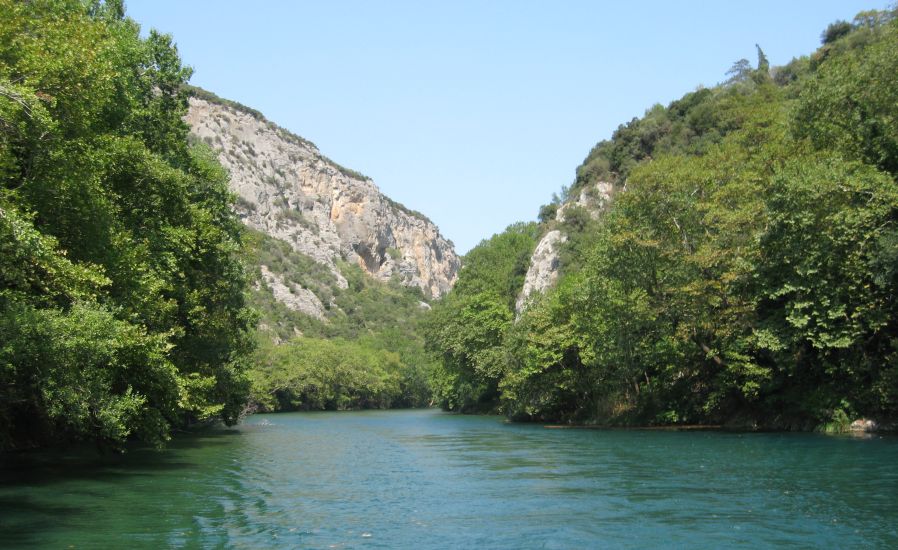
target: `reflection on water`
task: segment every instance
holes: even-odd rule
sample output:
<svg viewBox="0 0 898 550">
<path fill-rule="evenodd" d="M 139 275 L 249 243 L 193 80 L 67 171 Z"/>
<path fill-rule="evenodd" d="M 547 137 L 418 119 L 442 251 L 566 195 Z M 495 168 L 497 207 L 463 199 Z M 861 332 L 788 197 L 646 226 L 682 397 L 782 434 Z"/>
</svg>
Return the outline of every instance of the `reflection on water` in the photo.
<svg viewBox="0 0 898 550">
<path fill-rule="evenodd" d="M 805 434 L 739 434 L 708 432 L 552 430 L 533 425 L 510 425 L 497 418 L 447 415 L 432 411 L 383 412 L 258 415 L 240 427 L 176 439 L 167 451 L 134 450 L 123 457 L 39 454 L 9 459 L 0 473 L 0 547 L 178 547 L 449 548 L 453 547 L 552 548 L 676 546 L 711 547 L 731 546 L 898 547 L 898 438 L 849 439 Z"/>
</svg>

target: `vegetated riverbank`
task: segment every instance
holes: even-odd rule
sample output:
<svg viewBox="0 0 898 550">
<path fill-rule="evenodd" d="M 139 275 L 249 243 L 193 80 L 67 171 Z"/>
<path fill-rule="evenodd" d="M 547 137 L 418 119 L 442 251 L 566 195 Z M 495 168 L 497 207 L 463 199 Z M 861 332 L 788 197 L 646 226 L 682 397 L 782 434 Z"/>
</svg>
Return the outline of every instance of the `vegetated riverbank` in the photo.
<svg viewBox="0 0 898 550">
<path fill-rule="evenodd" d="M 426 364 L 418 323 L 432 300 L 451 284 L 458 263 L 452 246 L 428 219 L 381 195 L 372 181 L 327 159 L 310 143 L 264 120 L 258 112 L 205 94 L 204 102 L 190 96 L 204 95 L 187 84 L 193 70 L 182 65 L 172 37 L 151 31 L 142 38 L 139 24 L 126 16 L 122 1 L 0 2 L 0 251 L 0 450 L 89 441 L 101 447 L 124 447 L 133 439 L 163 445 L 173 432 L 200 422 L 236 423 L 249 398 L 263 408 L 329 408 L 414 406 L 426 399 Z M 298 336 L 320 363 L 300 364 L 306 350 L 291 357 L 296 371 L 283 368 L 292 344 L 271 352 L 271 346 Z"/>
<path fill-rule="evenodd" d="M 501 411 L 501 403 L 479 403 L 462 410 L 453 409 L 444 405 L 442 411 L 457 414 L 490 415 L 504 417 L 509 423 L 535 424 L 554 429 L 639 430 L 717 430 L 738 433 L 819 433 L 837 435 L 851 434 L 861 436 L 868 434 L 898 434 L 898 424 L 867 418 L 851 418 L 840 410 L 831 421 L 819 422 L 806 418 L 783 418 L 760 420 L 746 416 L 737 416 L 718 422 L 699 422 L 695 423 L 673 422 L 668 418 L 645 418 L 621 401 L 612 406 L 606 401 L 603 408 L 605 414 L 594 415 L 590 418 L 554 418 L 547 416 L 512 415 Z"/>
<path fill-rule="evenodd" d="M 171 37 L 152 32 L 142 38 L 138 24 L 124 17 L 123 2 L 35 1 L 0 0 L 0 205 L 0 450 L 65 441 L 87 441 L 111 447 L 133 439 L 162 444 L 176 428 L 207 419 L 235 423 L 248 393 L 245 356 L 249 350 L 253 316 L 243 299 L 247 282 L 239 255 L 242 233 L 227 187 L 228 176 L 206 148 L 189 143 L 184 118 L 188 99 L 181 89 L 192 72 L 182 65 Z"/>
<path fill-rule="evenodd" d="M 578 169 L 574 183 L 540 211 L 539 223 L 518 223 L 482 242 L 467 254 L 456 287 L 435 308 L 426 329 L 426 343 L 440 359 L 433 386 L 442 407 L 459 411 L 501 410 L 512 419 L 571 424 L 650 425 L 711 424 L 763 429 L 843 431 L 857 419 L 872 419 L 882 426 L 895 426 L 898 419 L 898 118 L 898 23 L 895 10 L 861 12 L 852 22 L 835 22 L 822 32 L 822 47 L 781 67 L 772 67 L 759 45 L 756 63 L 738 60 L 720 85 L 695 90 L 666 105 L 655 105 L 596 145 Z"/>
<path fill-rule="evenodd" d="M 894 426 L 883 427 L 867 419 L 859 419 L 850 423 L 847 427 L 841 426 L 835 427 L 819 426 L 812 430 L 805 430 L 785 429 L 781 427 L 763 427 L 755 425 L 746 426 L 733 424 L 723 425 L 701 424 L 631 425 L 567 424 L 542 424 L 545 429 L 571 429 L 604 430 L 697 431 L 719 431 L 737 433 L 789 433 L 810 432 L 834 435 L 844 435 L 848 434 L 858 437 L 871 437 L 875 434 L 882 435 L 895 435 L 898 431 Z"/>
<path fill-rule="evenodd" d="M 893 435 L 898 433 L 898 428 L 894 425 L 882 425 L 873 420 L 863 418 L 850 421 L 813 425 L 807 424 L 772 424 L 762 425 L 752 422 L 731 422 L 720 424 L 669 424 L 613 423 L 603 423 L 575 422 L 563 424 L 530 420 L 522 420 L 521 423 L 533 423 L 542 425 L 548 429 L 584 429 L 607 430 L 659 430 L 688 431 L 721 431 L 737 433 L 818 433 L 836 435 L 850 434 L 856 436 L 866 436 L 875 434 L 884 435 Z"/>
</svg>

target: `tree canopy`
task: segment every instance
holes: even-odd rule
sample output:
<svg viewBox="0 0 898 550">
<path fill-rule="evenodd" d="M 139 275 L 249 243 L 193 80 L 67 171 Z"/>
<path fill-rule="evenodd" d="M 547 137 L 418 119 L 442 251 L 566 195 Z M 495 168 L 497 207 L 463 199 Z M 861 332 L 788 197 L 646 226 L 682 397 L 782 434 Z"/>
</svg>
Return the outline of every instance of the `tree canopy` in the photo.
<svg viewBox="0 0 898 550">
<path fill-rule="evenodd" d="M 182 65 L 170 37 L 153 32 L 141 39 L 138 25 L 125 17 L 122 2 L 35 1 L 0 0 L 0 149 L 0 439 L 0 448 L 80 439 L 115 446 L 132 437 L 157 444 L 166 440 L 173 427 L 218 418 L 232 424 L 240 415 L 249 386 L 243 361 L 252 344 L 248 334 L 254 318 L 244 304 L 245 275 L 238 257 L 242 227 L 232 210 L 226 175 L 209 150 L 188 146 L 184 86 L 192 71 Z"/>
<path fill-rule="evenodd" d="M 772 69 L 759 45 L 757 68 L 740 59 L 720 86 L 694 91 L 618 128 L 610 140 L 598 143 L 578 170 L 570 196 L 601 182 L 612 182 L 619 192 L 597 221 L 561 224 L 541 213 L 541 233 L 560 227 L 568 236 L 558 284 L 530 306 L 516 323 L 501 306 L 504 295 L 473 294 L 466 290 L 488 285 L 505 271 L 471 270 L 436 314 L 432 340 L 449 382 L 472 380 L 487 388 L 488 405 L 517 419 L 616 424 L 715 423 L 793 429 L 829 427 L 861 414 L 892 423 L 898 415 L 898 278 L 898 145 L 898 24 L 892 12 L 864 12 L 852 24 L 836 23 L 823 33 L 823 47 L 811 56 Z M 446 399 L 443 405 L 464 411 L 469 401 Z"/>
</svg>

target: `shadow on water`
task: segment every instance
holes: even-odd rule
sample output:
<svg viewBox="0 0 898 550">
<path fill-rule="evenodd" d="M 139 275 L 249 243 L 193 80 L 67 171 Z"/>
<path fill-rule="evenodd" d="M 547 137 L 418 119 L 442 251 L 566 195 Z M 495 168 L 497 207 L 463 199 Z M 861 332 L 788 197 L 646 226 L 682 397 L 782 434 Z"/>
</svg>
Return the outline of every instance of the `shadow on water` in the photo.
<svg viewBox="0 0 898 550">
<path fill-rule="evenodd" d="M 0 456 L 0 483 L 5 487 L 18 484 L 23 485 L 49 484 L 77 479 L 112 480 L 118 477 L 150 475 L 155 472 L 196 467 L 195 463 L 183 459 L 184 454 L 192 449 L 231 445 L 232 439 L 242 435 L 239 430 L 224 429 L 210 430 L 178 434 L 162 449 L 136 444 L 129 445 L 123 453 L 98 451 L 94 448 L 82 445 L 64 449 L 23 451 Z"/>
<path fill-rule="evenodd" d="M 93 447 L 83 445 L 51 450 L 31 450 L 0 455 L 0 548 L 41 547 L 49 530 L 64 529 L 68 526 L 90 524 L 97 513 L 115 506 L 123 494 L 137 492 L 151 498 L 162 489 L 158 484 L 165 480 L 194 478 L 204 467 L 203 453 L 219 453 L 221 449 L 232 445 L 243 435 L 239 429 L 211 428 L 177 434 L 163 449 L 134 444 L 127 446 L 124 453 L 102 452 Z"/>
<path fill-rule="evenodd" d="M 82 507 L 44 502 L 38 502 L 24 494 L 16 496 L 0 497 L 0 540 L 4 547 L 12 547 L 21 546 L 33 541 L 35 533 L 39 533 L 49 525 L 55 522 L 67 522 L 73 517 L 86 514 Z"/>
</svg>

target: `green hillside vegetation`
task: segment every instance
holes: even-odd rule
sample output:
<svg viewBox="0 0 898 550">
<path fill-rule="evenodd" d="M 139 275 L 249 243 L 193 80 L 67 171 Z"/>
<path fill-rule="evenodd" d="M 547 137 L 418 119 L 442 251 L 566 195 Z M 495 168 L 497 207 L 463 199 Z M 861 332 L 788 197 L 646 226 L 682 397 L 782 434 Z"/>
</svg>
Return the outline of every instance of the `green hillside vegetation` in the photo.
<svg viewBox="0 0 898 550">
<path fill-rule="evenodd" d="M 258 410 L 335 409 L 427 405 L 430 401 L 429 374 L 433 361 L 425 352 L 419 326 L 426 310 L 420 290 L 372 279 L 355 266 L 339 266 L 350 288 L 340 289 L 331 271 L 280 241 L 243 227 L 234 213 L 226 175 L 206 145 L 190 139 L 184 119 L 190 94 L 230 105 L 261 119 L 262 114 L 187 85 L 191 71 L 182 66 L 170 37 L 153 32 L 141 40 L 138 25 L 125 17 L 121 2 L 0 2 L 0 197 L 0 449 L 84 441 L 118 449 L 131 438 L 162 445 L 174 430 L 212 421 L 237 422 L 249 403 Z M 275 300 L 260 274 L 262 264 L 291 284 L 311 290 L 326 307 L 324 321 L 290 310 Z"/>
<path fill-rule="evenodd" d="M 151 31 L 144 39 L 119 0 L 0 1 L 0 343 L 0 450 L 79 442 L 120 449 L 128 439 L 162 445 L 174 431 L 209 422 L 234 423 L 247 411 L 329 410 L 422 406 L 435 402 L 458 412 L 501 412 L 513 419 L 608 424 L 716 424 L 795 429 L 840 429 L 860 415 L 894 426 L 898 416 L 898 23 L 894 12 L 869 11 L 824 29 L 821 49 L 781 67 L 771 67 L 759 46 L 756 64 L 738 60 L 720 86 L 697 90 L 627 123 L 590 151 L 570 188 L 540 210 L 540 222 L 515 224 L 469 252 L 454 291 L 430 309 L 420 290 L 372 278 L 356 265 L 338 265 L 347 289 L 330 270 L 279 240 L 244 227 L 236 216 L 226 174 L 206 145 L 190 139 L 184 119 L 190 94 L 227 104 L 262 120 L 259 112 L 191 87 L 171 38 Z M 556 287 L 534 300 L 518 319 L 514 310 L 534 248 L 547 231 L 558 228 L 569 236 L 560 253 L 561 276 Z M 322 319 L 291 310 L 275 299 L 262 276 L 262 265 L 288 284 L 310 290 L 325 306 Z M 567 201 L 604 180 L 616 186 L 614 202 L 598 219 Z M 564 222 L 554 217 L 566 201 Z M 292 222 L 310 223 L 293 211 Z M 278 128 L 287 139 L 307 142 Z"/>
<path fill-rule="evenodd" d="M 74 441 L 96 442 L 99 446 L 118 446 L 130 437 L 159 444 L 175 429 L 216 418 L 231 424 L 238 419 L 249 391 L 244 359 L 252 346 L 250 328 L 255 320 L 244 304 L 245 277 L 239 258 L 241 224 L 232 211 L 226 175 L 207 149 L 188 146 L 183 87 L 191 72 L 182 66 L 170 37 L 153 32 L 141 40 L 138 25 L 123 16 L 122 2 L 37 1 L 0 0 L 0 195 L 0 449 Z"/>
<path fill-rule="evenodd" d="M 519 288 L 519 270 L 463 270 L 458 286 L 436 310 L 426 333 L 441 358 L 436 387 L 443 407 L 455 410 L 500 410 L 513 419 L 608 424 L 718 424 L 779 429 L 844 429 L 848 419 L 866 416 L 890 424 L 898 413 L 898 102 L 898 23 L 893 12 L 863 12 L 851 23 L 837 22 L 823 32 L 823 46 L 811 56 L 795 59 L 784 67 L 771 68 L 760 47 L 756 66 L 740 59 L 720 86 L 694 91 L 665 107 L 656 105 L 591 150 L 566 197 L 602 181 L 614 183 L 619 191 L 610 209 L 596 222 L 582 216 L 561 228 L 572 236 L 561 258 L 563 277 L 515 322 L 508 303 Z M 519 236 L 519 226 L 480 245 L 477 254 L 500 256 L 505 265 L 516 264 L 521 249 L 505 244 Z M 555 226 L 555 203 L 541 209 L 542 233 Z"/>
<path fill-rule="evenodd" d="M 539 238 L 539 227 L 535 223 L 511 225 L 505 232 L 483 241 L 466 255 L 454 289 L 432 311 L 423 327 L 429 351 L 440 359 L 431 377 L 435 401 L 445 408 L 465 412 L 495 412 L 499 397 L 499 384 L 506 367 L 504 338 L 513 325 L 515 300 L 519 289 L 523 284 L 530 258 Z"/>
<path fill-rule="evenodd" d="M 349 288 L 339 288 L 335 277 L 328 268 L 293 250 L 288 243 L 254 230 L 248 230 L 247 265 L 256 266 L 248 302 L 260 313 L 259 347 L 253 358 L 251 398 L 254 406 L 260 411 L 329 410 L 426 406 L 431 400 L 429 380 L 434 361 L 425 351 L 421 327 L 426 311 L 423 294 L 419 289 L 402 286 L 396 281 L 378 281 L 364 273 L 359 266 L 344 264 L 339 266 Z M 325 306 L 325 319 L 321 320 L 288 308 L 274 298 L 261 276 L 261 264 L 287 281 L 312 291 Z"/>
</svg>

